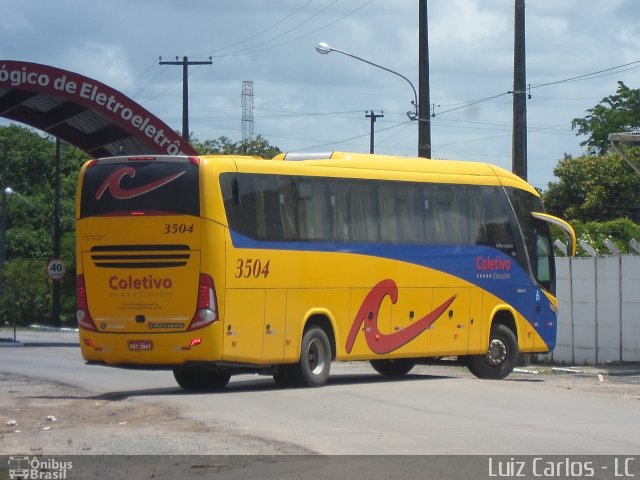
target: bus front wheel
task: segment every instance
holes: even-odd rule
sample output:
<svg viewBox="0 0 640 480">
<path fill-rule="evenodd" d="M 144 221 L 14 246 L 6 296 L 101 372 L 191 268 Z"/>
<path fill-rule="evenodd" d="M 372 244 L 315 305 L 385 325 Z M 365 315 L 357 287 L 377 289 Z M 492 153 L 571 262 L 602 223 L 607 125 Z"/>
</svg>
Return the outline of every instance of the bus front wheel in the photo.
<svg viewBox="0 0 640 480">
<path fill-rule="evenodd" d="M 301 345 L 301 351 L 300 360 L 297 364 L 293 366 L 292 372 L 295 379 L 295 383 L 301 386 L 316 387 L 324 385 L 327 380 L 329 375 L 332 357 L 332 353 L 330 343 L 327 335 L 323 329 L 319 327 L 312 327 L 304 333 Z"/>
<path fill-rule="evenodd" d="M 210 370 L 199 368 L 180 367 L 173 370 L 174 378 L 180 387 L 187 391 L 213 391 L 223 389 L 230 381 L 231 374 L 225 371 L 217 370 Z"/>
<path fill-rule="evenodd" d="M 480 355 L 470 355 L 467 359 L 467 367 L 476 377 L 484 379 L 502 379 L 508 376 L 515 368 L 519 353 L 516 336 L 511 329 L 504 325 L 498 323 L 491 331 L 487 353 Z"/>
</svg>

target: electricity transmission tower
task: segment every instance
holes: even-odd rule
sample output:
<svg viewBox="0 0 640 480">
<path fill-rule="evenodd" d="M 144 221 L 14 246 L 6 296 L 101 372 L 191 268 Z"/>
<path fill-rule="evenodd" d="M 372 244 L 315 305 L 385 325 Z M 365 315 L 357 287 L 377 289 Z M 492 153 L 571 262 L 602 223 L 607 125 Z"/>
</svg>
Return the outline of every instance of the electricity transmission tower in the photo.
<svg viewBox="0 0 640 480">
<path fill-rule="evenodd" d="M 242 141 L 243 143 L 250 142 L 254 136 L 254 125 L 253 114 L 254 104 L 253 81 L 242 81 L 242 93 L 241 98 L 242 116 L 241 125 Z"/>
</svg>

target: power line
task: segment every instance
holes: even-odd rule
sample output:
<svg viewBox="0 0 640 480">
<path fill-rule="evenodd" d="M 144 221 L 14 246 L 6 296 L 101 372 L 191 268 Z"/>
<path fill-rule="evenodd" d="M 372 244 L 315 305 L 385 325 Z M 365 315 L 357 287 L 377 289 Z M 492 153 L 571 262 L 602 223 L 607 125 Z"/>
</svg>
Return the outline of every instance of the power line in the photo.
<svg viewBox="0 0 640 480">
<path fill-rule="evenodd" d="M 362 138 L 369 136 L 369 132 L 368 134 L 359 135 L 340 140 L 319 145 L 315 145 L 311 147 L 308 147 L 296 149 L 298 151 L 311 150 L 346 142 Z M 413 123 L 410 119 L 409 121 L 404 122 L 387 127 L 376 131 L 378 133 L 386 131 L 408 124 Z"/>
<path fill-rule="evenodd" d="M 248 47 L 234 53 L 233 55 L 240 55 L 250 50 L 252 50 L 258 47 L 262 47 L 265 43 L 269 43 L 279 39 L 296 30 L 320 15 L 338 2 L 338 0 L 334 0 L 334 1 L 328 4 L 321 9 L 320 10 L 303 21 L 286 30 L 283 32 L 281 32 L 275 36 L 264 41 L 260 44 Z"/>
<path fill-rule="evenodd" d="M 284 22 L 303 9 L 315 0 L 310 0 L 304 4 L 274 23 L 269 26 L 250 36 L 221 48 L 209 52 L 205 52 L 197 54 L 194 54 L 191 56 L 213 55 L 216 53 L 226 50 L 251 40 L 272 29 Z"/>
<path fill-rule="evenodd" d="M 638 66 L 623 70 L 624 71 L 640 68 L 640 60 L 600 70 L 555 81 L 540 84 L 530 85 L 529 89 L 535 89 L 553 85 L 576 81 L 587 80 L 601 76 L 606 76 L 601 74 L 611 75 L 616 73 L 620 73 L 619 69 L 637 64 Z M 482 103 L 507 95 L 513 94 L 513 91 L 509 91 L 474 100 L 468 102 L 453 108 L 439 112 L 437 112 L 436 116 L 467 108 Z M 613 70 L 619 70 L 614 72 Z"/>
<path fill-rule="evenodd" d="M 253 47 L 249 47 L 240 51 L 224 56 L 237 56 L 245 54 L 253 54 L 278 48 L 308 37 L 337 23 L 352 15 L 367 6 L 375 0 L 370 0 L 341 17 L 303 35 L 296 37 L 284 42 L 274 45 L 262 48 L 257 48 L 261 45 L 256 45 Z"/>
<path fill-rule="evenodd" d="M 592 77 L 607 72 L 611 72 L 613 73 L 606 74 L 608 75 L 620 72 L 614 72 L 611 70 L 618 70 L 622 68 L 634 65 L 640 64 L 640 60 L 620 65 L 589 73 L 567 78 L 565 79 L 540 84 L 532 85 L 528 88 L 533 89 L 564 83 L 570 82 L 591 79 L 587 77 Z M 632 67 L 635 68 L 640 68 L 640 67 Z"/>
</svg>

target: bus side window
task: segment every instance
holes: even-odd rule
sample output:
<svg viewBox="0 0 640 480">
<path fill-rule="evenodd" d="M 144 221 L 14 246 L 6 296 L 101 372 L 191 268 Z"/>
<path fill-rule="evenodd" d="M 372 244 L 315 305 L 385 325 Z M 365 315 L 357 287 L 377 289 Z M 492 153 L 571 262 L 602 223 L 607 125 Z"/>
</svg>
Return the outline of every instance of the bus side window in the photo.
<svg viewBox="0 0 640 480">
<path fill-rule="evenodd" d="M 356 181 L 351 183 L 351 200 L 350 204 L 351 220 L 351 232 L 352 240 L 356 241 L 375 242 L 379 241 L 377 204 L 375 196 L 375 183 L 359 182 Z"/>
<path fill-rule="evenodd" d="M 331 227 L 332 223 L 331 214 L 329 185 L 327 181 L 322 179 L 312 181 L 307 179 L 305 182 L 301 182 L 299 186 L 299 191 L 302 202 L 299 212 L 300 216 L 300 227 L 302 239 L 307 240 L 329 240 L 331 236 Z"/>
<path fill-rule="evenodd" d="M 232 198 L 233 202 L 237 205 L 241 205 L 240 190 L 240 183 L 238 178 L 233 178 L 231 183 L 232 183 L 231 189 L 232 193 Z"/>
<path fill-rule="evenodd" d="M 278 191 L 279 209 L 282 231 L 284 240 L 299 240 L 298 217 L 298 201 L 297 186 L 295 182 L 292 178 L 282 177 Z"/>
<path fill-rule="evenodd" d="M 397 200 L 397 207 L 398 229 L 401 243 L 410 243 L 415 244 L 424 241 L 424 222 L 423 209 L 424 201 L 421 188 L 413 183 L 400 188 L 396 187 L 398 191 Z"/>
<path fill-rule="evenodd" d="M 422 238 L 423 242 L 428 244 L 433 242 L 436 231 L 437 223 L 436 225 L 435 207 L 436 203 L 435 196 L 435 187 L 431 185 L 423 187 L 423 209 L 424 231 Z"/>
<path fill-rule="evenodd" d="M 332 209 L 332 240 L 340 242 L 345 242 L 350 240 L 350 230 L 349 228 L 351 216 L 350 207 L 350 200 L 351 194 L 348 183 L 343 181 L 335 181 L 331 186 L 331 194 L 330 201 Z"/>
<path fill-rule="evenodd" d="M 255 238 L 256 234 L 256 218 L 254 194 L 251 187 L 253 182 L 248 179 L 233 175 L 228 177 L 223 174 L 222 181 L 222 186 L 224 199 L 225 209 L 229 226 L 233 230 L 250 237 Z"/>
<path fill-rule="evenodd" d="M 382 242 L 395 243 L 401 242 L 402 238 L 398 224 L 399 223 L 397 199 L 396 194 L 398 189 L 395 185 L 388 182 L 383 182 L 378 185 L 377 195 L 379 216 L 379 227 L 380 239 Z"/>
<path fill-rule="evenodd" d="M 464 244 L 469 243 L 469 238 L 467 216 L 466 187 L 462 185 L 438 185 L 436 189 L 435 220 L 436 230 L 435 228 L 436 241 L 440 243 L 445 243 Z"/>
<path fill-rule="evenodd" d="M 263 240 L 280 240 L 282 236 L 281 224 L 279 216 L 278 199 L 278 194 L 276 190 L 276 180 L 274 176 L 266 175 L 254 175 L 255 202 L 256 228 L 257 238 Z"/>
</svg>

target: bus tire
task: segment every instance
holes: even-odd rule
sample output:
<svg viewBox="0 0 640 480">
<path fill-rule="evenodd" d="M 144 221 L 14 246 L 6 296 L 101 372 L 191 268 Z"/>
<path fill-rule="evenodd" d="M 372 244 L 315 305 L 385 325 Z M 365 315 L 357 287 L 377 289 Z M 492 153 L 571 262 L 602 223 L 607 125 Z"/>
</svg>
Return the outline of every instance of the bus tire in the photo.
<svg viewBox="0 0 640 480">
<path fill-rule="evenodd" d="M 275 371 L 273 375 L 273 378 L 277 386 L 283 388 L 292 386 L 296 384 L 295 376 L 293 371 L 294 365 L 283 364 L 275 366 Z"/>
<path fill-rule="evenodd" d="M 480 355 L 470 355 L 467 359 L 467 366 L 473 375 L 479 378 L 486 379 L 502 379 L 508 376 L 512 372 L 516 365 L 519 353 L 516 336 L 511 329 L 504 325 L 498 323 L 491 331 L 487 353 Z"/>
<path fill-rule="evenodd" d="M 180 387 L 187 391 L 213 391 L 223 389 L 229 383 L 231 375 L 229 372 L 218 370 L 213 370 L 184 367 L 180 367 L 173 370 L 174 377 Z"/>
<path fill-rule="evenodd" d="M 414 361 L 410 359 L 380 359 L 378 360 L 371 360 L 370 363 L 376 372 L 386 377 L 397 378 L 401 377 L 409 373 L 415 365 Z"/>
<path fill-rule="evenodd" d="M 318 387 L 325 384 L 329 376 L 332 356 L 331 346 L 327 335 L 322 328 L 315 326 L 309 329 L 304 333 L 301 344 L 301 353 L 299 363 L 292 366 L 292 370 L 293 376 L 297 385 L 307 387 Z"/>
</svg>

